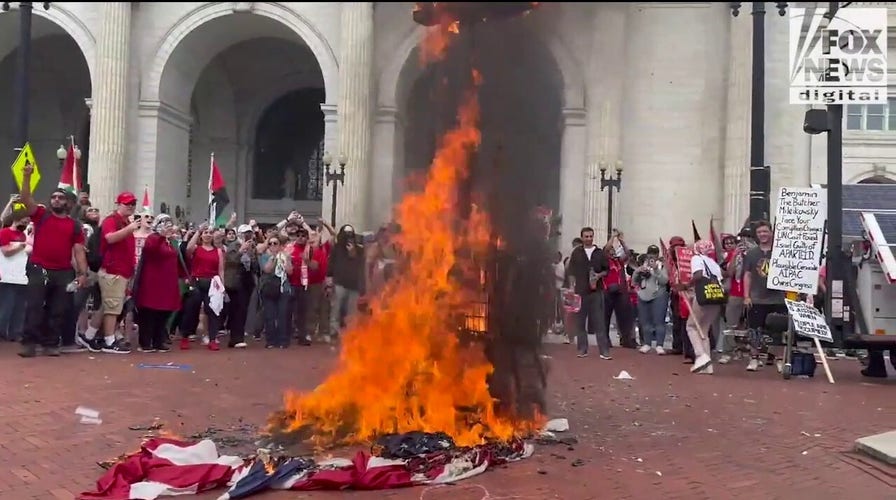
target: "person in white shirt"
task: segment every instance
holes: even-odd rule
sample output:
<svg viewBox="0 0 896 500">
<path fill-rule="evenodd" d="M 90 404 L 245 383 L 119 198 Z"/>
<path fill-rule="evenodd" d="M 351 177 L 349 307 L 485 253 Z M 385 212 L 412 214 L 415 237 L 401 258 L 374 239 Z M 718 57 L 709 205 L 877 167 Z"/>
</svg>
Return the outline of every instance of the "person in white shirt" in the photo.
<svg viewBox="0 0 896 500">
<path fill-rule="evenodd" d="M 701 374 L 713 374 L 711 352 L 711 346 L 709 334 L 712 326 L 720 316 L 722 309 L 722 305 L 699 305 L 693 292 L 694 287 L 703 282 L 703 278 L 710 278 L 714 277 L 721 282 L 723 274 L 717 262 L 707 255 L 713 250 L 713 243 L 706 240 L 700 240 L 694 244 L 694 255 L 691 260 L 691 271 L 692 275 L 690 283 L 679 285 L 683 288 L 692 290 L 688 295 L 688 300 L 691 310 L 687 323 L 687 334 L 693 346 L 696 361 L 690 371 Z"/>
</svg>

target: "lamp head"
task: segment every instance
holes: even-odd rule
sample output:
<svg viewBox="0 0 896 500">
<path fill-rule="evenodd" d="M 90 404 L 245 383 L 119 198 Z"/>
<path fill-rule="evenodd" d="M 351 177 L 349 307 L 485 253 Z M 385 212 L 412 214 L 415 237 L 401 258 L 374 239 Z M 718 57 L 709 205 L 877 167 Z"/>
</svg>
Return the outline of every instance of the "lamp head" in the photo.
<svg viewBox="0 0 896 500">
<path fill-rule="evenodd" d="M 338 160 L 339 164 L 343 167 L 347 164 L 348 160 L 346 155 L 343 153 L 339 155 Z"/>
<path fill-rule="evenodd" d="M 616 163 L 616 169 L 617 175 L 621 175 L 621 174 L 623 170 L 623 164 L 621 160 L 618 160 Z"/>
<path fill-rule="evenodd" d="M 323 156 L 322 160 L 325 166 L 329 167 L 332 163 L 333 159 L 329 152 L 325 152 Z"/>
<path fill-rule="evenodd" d="M 731 7 L 733 17 L 738 17 L 741 5 L 742 2 L 730 2 L 730 9 Z"/>
<path fill-rule="evenodd" d="M 61 161 L 65 160 L 67 156 L 67 151 L 62 144 L 59 148 L 56 152 L 57 158 Z"/>
<path fill-rule="evenodd" d="M 74 155 L 75 159 L 80 160 L 82 155 L 80 148 L 76 146 L 74 146 Z"/>
</svg>

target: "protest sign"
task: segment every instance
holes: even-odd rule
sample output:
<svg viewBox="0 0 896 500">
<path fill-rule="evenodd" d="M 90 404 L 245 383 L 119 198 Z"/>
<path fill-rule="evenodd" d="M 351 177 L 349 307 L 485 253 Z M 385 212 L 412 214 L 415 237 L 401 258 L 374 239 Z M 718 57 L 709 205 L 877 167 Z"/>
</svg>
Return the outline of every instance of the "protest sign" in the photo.
<svg viewBox="0 0 896 500">
<path fill-rule="evenodd" d="M 785 300 L 788 311 L 793 322 L 796 333 L 804 337 L 815 338 L 828 342 L 833 342 L 833 340 L 830 328 L 821 312 L 811 305 L 805 302 L 790 300 Z"/>
<path fill-rule="evenodd" d="M 778 290 L 809 294 L 815 294 L 817 289 L 827 210 L 826 194 L 823 189 L 809 188 L 785 188 L 780 189 L 775 224 L 774 241 L 767 282 L 767 288 Z"/>
</svg>

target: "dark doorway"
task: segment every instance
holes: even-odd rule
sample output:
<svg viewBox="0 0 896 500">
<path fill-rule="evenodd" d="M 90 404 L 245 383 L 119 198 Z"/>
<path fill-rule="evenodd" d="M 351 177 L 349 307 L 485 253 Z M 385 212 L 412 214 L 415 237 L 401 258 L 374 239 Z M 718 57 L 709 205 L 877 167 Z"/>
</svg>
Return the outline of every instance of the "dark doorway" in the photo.
<svg viewBox="0 0 896 500">
<path fill-rule="evenodd" d="M 323 183 L 323 153 L 324 117 L 320 107 L 325 98 L 324 88 L 312 89 L 307 88 L 294 91 L 279 98 L 264 112 L 256 130 L 252 179 L 252 198 L 272 200 L 287 199 L 306 201 L 322 201 Z"/>
</svg>

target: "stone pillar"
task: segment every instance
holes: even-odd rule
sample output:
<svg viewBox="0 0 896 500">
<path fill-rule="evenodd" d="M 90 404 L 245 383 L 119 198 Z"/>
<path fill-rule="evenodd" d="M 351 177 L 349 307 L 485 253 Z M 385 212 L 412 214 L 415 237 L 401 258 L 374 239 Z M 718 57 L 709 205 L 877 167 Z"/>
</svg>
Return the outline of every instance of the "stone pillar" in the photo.
<svg viewBox="0 0 896 500">
<path fill-rule="evenodd" d="M 370 203 L 368 220 L 374 227 L 391 220 L 393 206 L 395 202 L 396 170 L 402 168 L 403 163 L 396 155 L 396 132 L 398 125 L 398 116 L 397 109 L 393 107 L 381 107 L 377 109 L 374 131 L 372 170 L 370 180 Z"/>
<path fill-rule="evenodd" d="M 751 116 L 751 88 L 752 20 L 750 16 L 730 17 L 728 72 L 728 90 L 726 110 L 727 119 L 723 181 L 723 194 L 724 220 L 721 227 L 728 232 L 739 231 L 749 214 L 749 163 Z"/>
<path fill-rule="evenodd" d="M 128 74 L 130 52 L 131 2 L 107 2 L 102 4 L 101 28 L 97 42 L 95 82 L 93 86 L 90 140 L 90 166 L 88 180 L 91 191 L 91 201 L 104 212 L 111 211 L 117 193 L 121 188 L 125 166 L 128 116 L 127 111 Z"/>
<path fill-rule="evenodd" d="M 615 176 L 616 161 L 621 160 L 623 155 L 622 147 L 623 71 L 607 71 L 606 61 L 612 60 L 625 52 L 627 8 L 624 4 L 605 3 L 595 9 L 596 16 L 593 20 L 593 35 L 588 66 L 589 81 L 588 94 L 595 97 L 588 100 L 588 168 L 584 225 L 594 228 L 597 243 L 607 241 L 607 191 L 600 191 L 600 163 L 603 158 L 609 173 Z M 615 221 L 619 218 L 619 196 L 615 196 L 613 211 Z"/>
<path fill-rule="evenodd" d="M 561 148 L 560 208 L 562 219 L 561 231 L 562 235 L 561 241 L 569 241 L 578 234 L 584 223 L 586 179 L 586 154 L 587 142 L 586 111 L 582 109 L 574 109 L 568 108 L 563 110 L 564 125 Z"/>
<path fill-rule="evenodd" d="M 324 116 L 324 143 L 325 151 L 330 153 L 333 158 L 334 165 L 329 166 L 332 172 L 334 167 L 338 168 L 337 160 L 338 156 L 338 134 L 339 128 L 337 108 L 334 104 L 321 104 L 320 106 Z M 332 202 L 332 184 L 326 184 L 326 176 L 324 179 L 325 184 L 322 193 L 321 217 L 330 223 Z M 345 190 L 340 186 L 338 193 L 340 199 L 338 204 L 341 204 Z"/>
<path fill-rule="evenodd" d="M 373 2 L 345 2 L 341 6 L 340 91 L 338 110 L 340 126 L 339 149 L 332 154 L 337 158 L 339 154 L 345 154 L 348 160 L 345 182 L 338 192 L 336 224 L 352 224 L 362 230 L 367 228 L 367 205 L 370 173 L 371 131 L 373 92 Z"/>
</svg>

